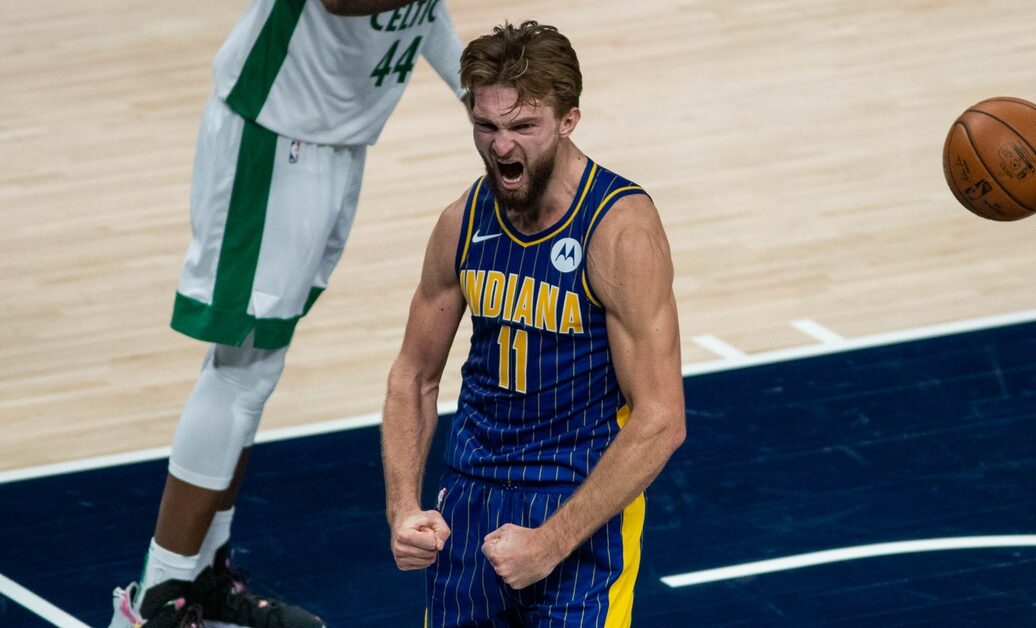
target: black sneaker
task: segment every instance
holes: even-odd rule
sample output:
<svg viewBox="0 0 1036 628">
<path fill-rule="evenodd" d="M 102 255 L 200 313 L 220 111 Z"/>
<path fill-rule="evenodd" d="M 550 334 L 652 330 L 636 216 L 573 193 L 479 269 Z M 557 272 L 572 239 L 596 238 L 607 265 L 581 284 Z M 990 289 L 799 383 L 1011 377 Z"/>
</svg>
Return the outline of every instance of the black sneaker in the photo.
<svg viewBox="0 0 1036 628">
<path fill-rule="evenodd" d="M 189 603 L 187 596 L 191 583 L 182 581 L 167 581 L 153 587 L 146 592 L 139 613 L 133 609 L 133 599 L 138 593 L 138 583 L 132 583 L 124 589 L 116 588 L 113 593 L 114 614 L 109 628 L 204 628 L 202 609 L 197 604 Z"/>
<path fill-rule="evenodd" d="M 261 598 L 248 590 L 245 574 L 231 562 L 227 552 L 222 549 L 217 553 L 214 567 L 207 567 L 194 582 L 192 598 L 198 602 L 203 610 L 205 620 L 255 628 L 325 628 L 323 621 L 318 617 L 299 607 L 274 599 Z"/>
</svg>

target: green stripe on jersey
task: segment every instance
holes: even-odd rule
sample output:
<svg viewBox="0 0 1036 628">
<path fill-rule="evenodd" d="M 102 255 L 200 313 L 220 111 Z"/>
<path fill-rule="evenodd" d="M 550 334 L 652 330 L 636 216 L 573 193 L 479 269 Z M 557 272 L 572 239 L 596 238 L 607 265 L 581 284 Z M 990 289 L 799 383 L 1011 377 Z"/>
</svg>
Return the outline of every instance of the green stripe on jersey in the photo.
<svg viewBox="0 0 1036 628">
<path fill-rule="evenodd" d="M 236 169 L 218 262 L 211 306 L 219 310 L 246 311 L 250 300 L 265 223 L 277 141 L 276 134 L 246 120 L 243 128 Z"/>
<path fill-rule="evenodd" d="M 254 330 L 253 339 L 253 346 L 263 349 L 275 349 L 286 346 L 290 343 L 298 321 L 307 313 L 324 289 L 317 287 L 311 287 L 303 313 L 298 316 L 284 319 L 262 318 L 258 319 L 244 311 L 218 310 L 212 306 L 179 293 L 176 294 L 171 326 L 175 330 L 186 335 L 203 341 L 235 346 L 240 346 L 247 337 L 248 333 Z"/>
<path fill-rule="evenodd" d="M 254 121 L 259 114 L 288 53 L 289 44 L 306 0 L 276 0 L 270 14 L 265 23 L 243 66 L 240 74 L 226 101 L 233 110 L 246 119 Z"/>
</svg>

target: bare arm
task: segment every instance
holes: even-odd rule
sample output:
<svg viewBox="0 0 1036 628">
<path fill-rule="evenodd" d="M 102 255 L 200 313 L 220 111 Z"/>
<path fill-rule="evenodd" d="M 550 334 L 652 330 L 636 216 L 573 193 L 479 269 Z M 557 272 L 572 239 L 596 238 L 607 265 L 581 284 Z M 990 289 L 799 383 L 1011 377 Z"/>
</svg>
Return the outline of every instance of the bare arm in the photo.
<svg viewBox="0 0 1036 628">
<path fill-rule="evenodd" d="M 369 15 L 395 9 L 406 5 L 414 1 L 412 0 L 321 0 L 327 11 L 335 15 L 348 16 L 358 16 Z"/>
<path fill-rule="evenodd" d="M 450 532 L 436 511 L 421 511 L 420 494 L 425 464 L 437 421 L 438 388 L 442 372 L 465 306 L 464 300 L 453 267 L 454 256 L 460 231 L 464 196 L 444 211 L 434 229 L 427 247 L 421 278 L 412 301 L 401 350 L 390 371 L 382 428 L 382 456 L 386 487 L 387 518 L 393 533 L 392 550 L 401 569 L 421 568 L 429 564 Z"/>
<path fill-rule="evenodd" d="M 685 417 L 677 311 L 672 287 L 673 269 L 669 246 L 653 203 L 645 194 L 621 198 L 599 226 L 588 251 L 589 279 L 607 312 L 608 337 L 618 381 L 632 411 L 626 424 L 574 497 L 545 524 L 567 555 L 647 488 L 685 437 Z"/>
<path fill-rule="evenodd" d="M 628 420 L 590 475 L 571 498 L 539 528 L 533 531 L 512 528 L 509 532 L 521 535 L 512 539 L 514 545 L 526 548 L 513 565 L 493 562 L 498 574 L 514 588 L 522 588 L 544 577 L 600 527 L 631 503 L 654 479 L 686 435 L 677 310 L 672 290 L 673 272 L 670 251 L 656 209 L 647 196 L 637 195 L 622 198 L 603 220 L 590 243 L 588 258 L 589 279 L 607 312 L 608 337 L 619 383 L 632 411 Z M 509 526 L 488 535 L 484 551 L 494 561 L 493 535 Z"/>
</svg>

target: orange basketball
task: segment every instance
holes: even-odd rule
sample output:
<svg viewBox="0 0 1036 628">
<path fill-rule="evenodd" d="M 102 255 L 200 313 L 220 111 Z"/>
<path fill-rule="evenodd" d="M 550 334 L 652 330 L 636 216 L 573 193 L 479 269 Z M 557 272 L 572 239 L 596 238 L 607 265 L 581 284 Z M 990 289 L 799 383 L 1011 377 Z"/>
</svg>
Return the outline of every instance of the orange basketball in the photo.
<svg viewBox="0 0 1036 628">
<path fill-rule="evenodd" d="M 945 142 L 943 156 L 944 174 L 952 192 L 967 209 L 984 218 L 999 221 L 1010 221 L 1022 219 L 1036 213 L 1036 107 L 1033 103 L 1018 98 L 998 97 L 981 101 L 969 108 L 953 123 Z"/>
</svg>

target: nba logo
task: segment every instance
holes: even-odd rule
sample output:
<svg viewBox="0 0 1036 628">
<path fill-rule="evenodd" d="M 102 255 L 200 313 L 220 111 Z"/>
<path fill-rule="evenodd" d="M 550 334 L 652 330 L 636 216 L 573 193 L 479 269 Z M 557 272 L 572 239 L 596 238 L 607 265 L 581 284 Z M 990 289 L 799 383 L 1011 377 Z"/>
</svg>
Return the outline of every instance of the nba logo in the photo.
<svg viewBox="0 0 1036 628">
<path fill-rule="evenodd" d="M 288 159 L 289 163 L 293 164 L 297 162 L 300 154 L 301 146 L 301 141 L 296 139 L 292 141 L 292 143 L 290 147 Z"/>
</svg>

